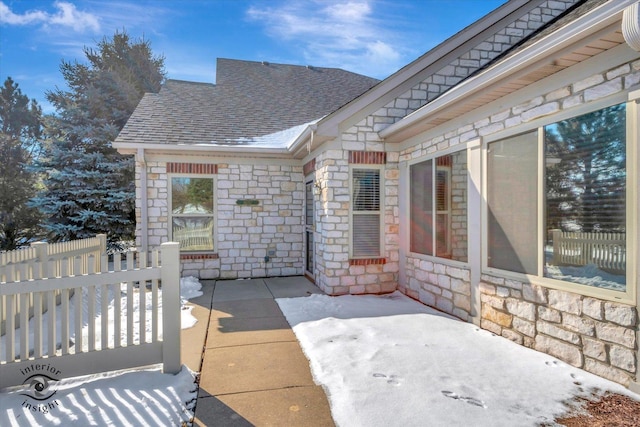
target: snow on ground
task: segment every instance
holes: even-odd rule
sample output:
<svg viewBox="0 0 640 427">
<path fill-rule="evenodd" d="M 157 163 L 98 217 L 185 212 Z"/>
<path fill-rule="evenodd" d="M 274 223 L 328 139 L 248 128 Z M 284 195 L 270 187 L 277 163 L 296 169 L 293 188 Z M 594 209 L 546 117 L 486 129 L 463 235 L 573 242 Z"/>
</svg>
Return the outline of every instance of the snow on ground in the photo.
<svg viewBox="0 0 640 427">
<path fill-rule="evenodd" d="M 184 366 L 177 375 L 163 374 L 158 366 L 153 368 L 127 370 L 66 379 L 48 385 L 50 390 L 55 390 L 55 394 L 42 401 L 35 400 L 21 389 L 0 393 L 0 426 L 41 426 L 45 425 L 112 426 L 137 425 L 144 426 L 178 426 L 192 418 L 197 391 L 194 373 Z M 181 318 L 182 330 L 193 326 L 197 321 L 191 314 L 191 306 L 184 305 L 189 299 L 202 295 L 200 283 L 195 277 L 181 278 L 181 297 L 182 303 Z M 148 337 L 151 333 L 151 295 L 147 292 L 145 304 L 147 310 L 145 330 Z M 108 293 L 110 331 L 113 326 L 113 292 Z M 83 292 L 84 325 L 83 336 L 87 333 L 87 293 Z M 127 298 L 127 285 L 122 285 L 120 297 L 124 306 Z M 96 325 L 100 325 L 100 295 L 98 291 Z M 134 304 L 137 309 L 140 305 L 139 293 L 135 291 Z M 74 307 L 79 298 L 76 294 L 70 300 L 70 306 Z M 133 328 L 138 339 L 139 316 Z M 43 314 L 43 323 L 47 325 L 47 314 Z M 5 348 L 3 335 L 0 347 Z M 58 306 L 56 320 L 60 319 Z M 58 335 L 62 327 L 57 324 Z M 32 331 L 33 319 L 28 330 Z M 160 307 L 159 319 L 163 318 Z M 161 302 L 161 290 L 159 290 L 159 301 Z M 69 331 L 75 331 L 72 324 Z M 98 328 L 95 335 L 100 336 Z"/>
<path fill-rule="evenodd" d="M 331 297 L 323 295 L 277 300 L 309 359 L 315 381 L 324 387 L 329 398 L 332 414 L 338 426 L 358 427 L 395 426 L 536 426 L 546 422 L 552 423 L 555 417 L 566 410 L 564 403 L 574 396 L 585 396 L 596 390 L 617 392 L 640 398 L 619 385 L 568 365 L 550 356 L 526 348 L 470 324 L 448 317 L 397 292 L 386 296 L 349 296 Z"/>
</svg>

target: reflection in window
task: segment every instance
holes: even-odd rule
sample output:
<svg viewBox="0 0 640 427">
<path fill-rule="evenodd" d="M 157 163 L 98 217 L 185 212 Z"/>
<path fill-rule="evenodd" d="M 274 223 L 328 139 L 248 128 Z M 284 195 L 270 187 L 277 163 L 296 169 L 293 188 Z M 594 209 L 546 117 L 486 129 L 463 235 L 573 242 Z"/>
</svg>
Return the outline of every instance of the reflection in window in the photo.
<svg viewBox="0 0 640 427">
<path fill-rule="evenodd" d="M 214 223 L 213 178 L 198 178 L 172 177 L 171 183 L 172 229 L 172 239 L 180 243 L 181 251 L 214 251 L 213 227 Z"/>
<path fill-rule="evenodd" d="M 546 126 L 544 130 L 545 155 L 546 215 L 545 277 L 624 291 L 626 271 L 626 122 L 625 104 L 620 104 Z"/>
<path fill-rule="evenodd" d="M 552 279 L 624 292 L 626 288 L 626 118 L 625 105 L 621 104 L 544 126 L 541 142 L 536 131 L 488 144 L 487 200 L 488 210 L 488 266 L 509 271 L 543 276 Z M 539 187 L 543 194 L 541 210 L 543 217 L 539 218 L 537 201 Z M 538 154 L 540 141 L 543 145 L 544 164 L 540 164 Z M 538 227 L 539 220 L 544 226 L 542 234 Z M 543 265 L 538 266 L 538 259 L 542 259 Z"/>
<path fill-rule="evenodd" d="M 452 259 L 465 262 L 467 258 L 467 179 L 466 150 L 452 155 L 443 156 L 412 165 L 410 169 L 410 179 L 411 229 L 410 248 L 412 252 Z"/>
</svg>

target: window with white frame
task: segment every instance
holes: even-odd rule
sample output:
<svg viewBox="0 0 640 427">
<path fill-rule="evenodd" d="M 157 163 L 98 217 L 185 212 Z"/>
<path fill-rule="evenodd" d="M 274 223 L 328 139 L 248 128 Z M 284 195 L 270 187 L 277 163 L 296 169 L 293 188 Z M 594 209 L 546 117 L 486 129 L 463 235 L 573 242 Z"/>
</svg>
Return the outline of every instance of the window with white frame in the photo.
<svg viewBox="0 0 640 427">
<path fill-rule="evenodd" d="M 215 251 L 214 232 L 214 177 L 171 177 L 171 239 L 180 243 L 181 251 Z"/>
<path fill-rule="evenodd" d="M 466 150 L 456 153 L 422 161 L 410 166 L 410 250 L 416 253 L 467 262 L 467 167 Z"/>
<path fill-rule="evenodd" d="M 619 104 L 547 125 L 529 133 L 508 138 L 488 144 L 487 165 L 488 267 L 542 277 L 551 281 L 569 282 L 608 291 L 627 292 L 627 244 L 626 233 L 627 227 L 626 104 Z"/>
<path fill-rule="evenodd" d="M 381 168 L 353 167 L 351 171 L 351 193 L 352 197 L 351 212 L 351 258 L 371 258 L 380 257 L 382 253 L 381 246 L 382 214 L 381 209 L 382 205 L 381 194 Z"/>
</svg>

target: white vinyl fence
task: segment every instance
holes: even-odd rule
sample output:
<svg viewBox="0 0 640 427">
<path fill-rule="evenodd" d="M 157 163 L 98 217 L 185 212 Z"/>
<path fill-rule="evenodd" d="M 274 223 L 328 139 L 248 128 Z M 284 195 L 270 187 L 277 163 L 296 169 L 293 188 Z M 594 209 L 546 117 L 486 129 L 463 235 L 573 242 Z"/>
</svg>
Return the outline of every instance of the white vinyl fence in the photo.
<svg viewBox="0 0 640 427">
<path fill-rule="evenodd" d="M 74 265 L 79 262 L 80 274 L 87 274 L 89 270 L 89 261 L 91 256 L 94 271 L 102 271 L 101 262 L 106 251 L 106 244 L 107 240 L 105 234 L 100 234 L 92 238 L 50 244 L 42 242 L 32 243 L 30 247 L 22 249 L 0 253 L 0 283 L 8 281 L 8 275 L 11 275 L 11 281 L 23 281 L 37 278 L 60 277 L 63 271 L 73 271 Z M 6 329 L 6 316 L 7 308 L 4 299 L 0 303 L 0 334 L 4 334 Z M 33 299 L 28 303 L 29 319 L 33 317 L 35 308 Z M 58 305 L 61 301 L 61 295 L 58 290 L 55 295 Z M 20 319 L 18 316 L 15 320 L 17 326 L 19 326 Z M 47 305 L 42 306 L 43 312 L 47 311 Z M 16 306 L 13 312 L 17 312 Z M 69 296 L 73 295 L 73 290 Z M 40 262 L 46 260 L 49 262 Z"/>
<path fill-rule="evenodd" d="M 62 263 L 60 274 L 45 277 L 16 275 L 17 268 L 5 268 L 6 280 L 0 281 L 1 314 L 6 320 L 6 333 L 0 337 L 0 388 L 23 384 L 34 371 L 45 370 L 56 373 L 58 377 L 70 377 L 162 363 L 164 372 L 176 373 L 181 369 L 180 350 L 180 296 L 179 243 L 170 242 L 162 245 L 160 251 L 154 252 L 148 264 L 145 254 L 140 254 L 137 265 L 131 253 L 127 254 L 126 267 L 122 268 L 121 256 L 116 254 L 112 270 L 108 270 L 106 254 L 102 255 L 99 265 L 92 256 L 88 258 L 88 272 L 83 272 L 82 257 L 74 257 L 72 261 Z M 45 266 L 38 261 L 30 268 L 34 271 L 54 271 L 55 260 L 50 260 Z M 29 320 L 29 306 L 32 300 L 35 307 L 47 307 L 33 311 L 33 319 Z M 56 293 L 61 293 L 60 305 L 56 307 Z M 99 271 L 93 270 L 96 264 L 101 266 Z M 15 320 L 17 316 L 20 320 L 18 327 Z"/>
<path fill-rule="evenodd" d="M 568 265 L 581 266 L 594 264 L 603 270 L 611 272 L 615 274 L 623 274 L 626 270 L 626 237 L 625 233 L 597 233 L 575 232 L 564 232 L 560 230 L 552 230 L 553 246 L 553 265 Z"/>
</svg>

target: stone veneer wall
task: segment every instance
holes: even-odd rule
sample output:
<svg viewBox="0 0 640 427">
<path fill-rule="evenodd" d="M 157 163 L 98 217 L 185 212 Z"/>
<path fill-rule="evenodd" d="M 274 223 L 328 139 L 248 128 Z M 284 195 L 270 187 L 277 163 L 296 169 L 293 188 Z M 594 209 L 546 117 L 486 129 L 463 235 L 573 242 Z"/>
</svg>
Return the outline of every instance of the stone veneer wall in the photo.
<svg viewBox="0 0 640 427">
<path fill-rule="evenodd" d="M 349 192 L 349 150 L 328 150 L 321 153 L 315 158 L 316 170 L 315 175 L 321 187 L 316 203 L 315 217 L 316 225 L 316 284 L 327 293 L 332 295 L 393 292 L 397 286 L 398 260 L 398 202 L 397 198 L 398 180 L 397 155 L 387 156 L 387 161 L 383 170 L 384 182 L 384 218 L 385 238 L 383 258 L 385 263 L 377 263 L 354 265 L 349 261 L 349 239 L 350 221 L 349 212 L 351 196 Z"/>
<path fill-rule="evenodd" d="M 216 202 L 216 224 L 214 230 L 214 238 L 217 242 L 217 254 L 196 254 L 182 253 L 182 276 L 192 275 L 202 278 L 237 278 L 298 275 L 303 274 L 303 219 L 304 185 L 302 166 L 217 164 L 215 196 Z M 148 177 L 148 244 L 151 249 L 169 240 L 168 191 L 168 179 L 166 163 L 149 161 L 147 165 Z M 238 199 L 256 199 L 260 201 L 259 205 L 236 205 Z M 140 224 L 140 195 L 137 193 L 136 204 L 137 223 Z M 136 243 L 140 247 L 141 228 L 138 224 Z M 136 172 L 136 180 L 139 188 L 140 172 L 138 164 Z M 265 257 L 271 253 L 269 262 L 265 262 Z"/>
<path fill-rule="evenodd" d="M 552 355 L 570 364 L 625 385 L 635 380 L 638 318 L 637 308 L 631 306 L 521 282 L 485 273 L 480 284 L 481 314 L 481 327 L 523 345 Z M 640 61 L 632 61 L 561 87 L 551 88 L 533 99 L 500 111 L 455 130 L 432 138 L 401 153 L 400 161 L 406 161 L 428 155 L 433 156 L 436 152 L 586 103 L 599 100 L 640 84 Z M 400 290 L 424 303 L 464 319 L 468 319 L 470 287 L 468 270 L 429 260 L 408 257 L 406 265 L 407 283 L 400 283 Z"/>
</svg>

